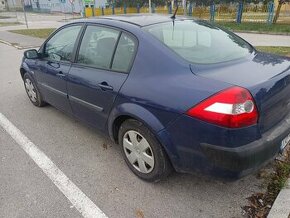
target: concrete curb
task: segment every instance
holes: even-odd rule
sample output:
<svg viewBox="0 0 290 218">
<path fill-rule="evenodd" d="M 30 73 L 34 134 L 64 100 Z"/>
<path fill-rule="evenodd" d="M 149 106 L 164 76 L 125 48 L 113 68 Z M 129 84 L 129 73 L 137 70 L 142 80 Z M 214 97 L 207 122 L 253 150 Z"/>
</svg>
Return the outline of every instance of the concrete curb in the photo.
<svg viewBox="0 0 290 218">
<path fill-rule="evenodd" d="M 18 49 L 23 49 L 23 48 L 15 44 L 13 44 L 11 43 L 0 39 L 0 43 L 6 44 L 7 45 L 12 46 Z"/>
<path fill-rule="evenodd" d="M 277 197 L 272 207 L 268 216 L 268 218 L 289 218 L 290 216 L 290 178 L 289 178 L 285 186 L 280 192 Z"/>
<path fill-rule="evenodd" d="M 276 32 L 277 33 L 273 32 L 269 32 L 257 31 L 244 31 L 234 30 L 230 30 L 236 33 L 246 33 L 259 34 L 274 35 L 290 36 L 290 33 Z"/>
<path fill-rule="evenodd" d="M 2 43 L 16 48 L 20 50 L 25 49 L 34 48 L 38 46 L 25 46 L 23 47 L 16 44 L 11 43 L 0 39 L 0 43 Z"/>
</svg>

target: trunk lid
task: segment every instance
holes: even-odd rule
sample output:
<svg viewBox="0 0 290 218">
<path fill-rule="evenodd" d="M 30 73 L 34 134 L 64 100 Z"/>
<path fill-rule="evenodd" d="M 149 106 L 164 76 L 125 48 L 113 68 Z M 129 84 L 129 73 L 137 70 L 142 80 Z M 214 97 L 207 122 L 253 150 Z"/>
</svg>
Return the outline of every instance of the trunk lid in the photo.
<svg viewBox="0 0 290 218">
<path fill-rule="evenodd" d="M 270 54 L 258 52 L 247 58 L 220 64 L 208 65 L 192 64 L 191 67 L 192 72 L 197 75 L 239 86 L 246 88 L 250 91 L 256 102 L 259 112 L 259 122 L 261 133 L 265 132 L 273 127 L 282 120 L 287 115 L 290 113 L 290 59 L 285 57 L 278 56 Z"/>
</svg>

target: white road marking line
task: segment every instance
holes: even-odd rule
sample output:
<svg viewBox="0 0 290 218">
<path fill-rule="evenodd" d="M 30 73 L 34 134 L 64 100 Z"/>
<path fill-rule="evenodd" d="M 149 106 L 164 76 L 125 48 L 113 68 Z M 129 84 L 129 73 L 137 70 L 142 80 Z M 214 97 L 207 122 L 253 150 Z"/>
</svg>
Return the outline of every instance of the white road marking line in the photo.
<svg viewBox="0 0 290 218">
<path fill-rule="evenodd" d="M 32 142 L 0 112 L 0 125 L 20 146 L 34 161 L 59 189 L 82 215 L 83 217 L 88 218 L 107 218 L 107 216 L 77 187 L 57 166 Z"/>
</svg>

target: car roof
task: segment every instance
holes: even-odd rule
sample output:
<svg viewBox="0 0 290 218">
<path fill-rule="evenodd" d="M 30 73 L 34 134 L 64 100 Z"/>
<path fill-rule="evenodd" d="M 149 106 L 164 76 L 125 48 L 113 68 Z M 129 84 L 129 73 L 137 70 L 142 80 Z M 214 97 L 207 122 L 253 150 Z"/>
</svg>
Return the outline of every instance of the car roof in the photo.
<svg viewBox="0 0 290 218">
<path fill-rule="evenodd" d="M 124 15 L 113 15 L 107 16 L 93 17 L 86 20 L 92 22 L 98 22 L 102 20 L 107 20 L 120 21 L 122 22 L 131 24 L 142 27 L 158 23 L 167 22 L 173 21 L 172 20 L 171 15 L 167 14 L 168 15 L 152 14 L 128 14 Z M 190 19 L 193 20 L 192 18 L 181 16 L 177 16 L 175 20 L 186 20 Z"/>
</svg>

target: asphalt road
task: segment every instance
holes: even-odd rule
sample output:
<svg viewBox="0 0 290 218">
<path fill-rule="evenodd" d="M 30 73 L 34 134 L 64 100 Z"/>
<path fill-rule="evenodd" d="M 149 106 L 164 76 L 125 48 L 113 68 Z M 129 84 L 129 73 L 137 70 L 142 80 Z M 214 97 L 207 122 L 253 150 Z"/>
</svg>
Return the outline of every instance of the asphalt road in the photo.
<svg viewBox="0 0 290 218">
<path fill-rule="evenodd" d="M 0 112 L 6 117 L 41 150 L 45 153 L 70 180 L 109 217 L 200 217 L 242 217 L 241 207 L 247 203 L 246 199 L 254 192 L 259 192 L 262 181 L 258 180 L 255 175 L 248 176 L 236 182 L 227 183 L 199 175 L 188 175 L 175 173 L 166 181 L 155 184 L 143 182 L 132 174 L 127 167 L 121 156 L 120 148 L 99 132 L 72 118 L 50 106 L 39 108 L 33 106 L 27 98 L 19 72 L 19 66 L 23 51 L 14 48 L 0 43 Z M 0 217 L 81 217 L 81 215 L 65 196 L 11 137 L 0 125 Z"/>
</svg>

